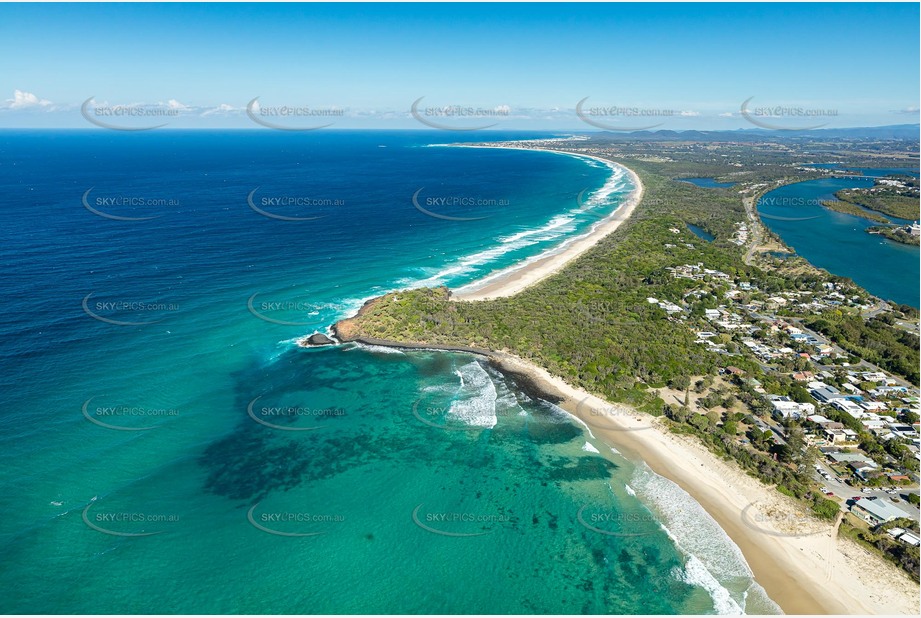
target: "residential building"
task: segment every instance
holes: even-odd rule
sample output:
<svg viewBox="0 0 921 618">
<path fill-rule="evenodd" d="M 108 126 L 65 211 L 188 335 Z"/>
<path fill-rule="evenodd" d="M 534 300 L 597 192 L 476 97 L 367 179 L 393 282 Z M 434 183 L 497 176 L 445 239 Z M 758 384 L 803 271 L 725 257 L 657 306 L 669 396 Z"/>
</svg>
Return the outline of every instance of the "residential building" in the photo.
<svg viewBox="0 0 921 618">
<path fill-rule="evenodd" d="M 851 512 L 873 526 L 875 526 L 900 518 L 909 517 L 906 512 L 892 504 L 882 499 L 874 497 L 867 497 L 855 502 L 851 507 Z"/>
</svg>

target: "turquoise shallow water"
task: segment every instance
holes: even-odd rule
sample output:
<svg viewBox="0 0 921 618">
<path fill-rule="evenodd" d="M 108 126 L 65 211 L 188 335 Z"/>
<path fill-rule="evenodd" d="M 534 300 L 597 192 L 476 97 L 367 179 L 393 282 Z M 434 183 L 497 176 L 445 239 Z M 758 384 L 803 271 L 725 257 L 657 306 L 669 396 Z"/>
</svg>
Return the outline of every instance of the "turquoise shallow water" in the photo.
<svg viewBox="0 0 921 618">
<path fill-rule="evenodd" d="M 777 611 L 757 587 L 737 549 L 680 489 L 604 447 L 555 406 L 529 398 L 473 356 L 435 352 L 404 353 L 350 346 L 305 350 L 292 345 L 296 337 L 325 327 L 383 290 L 435 280 L 455 286 L 477 280 L 586 231 L 619 203 L 629 186 L 606 168 L 573 158 L 541 153 L 432 148 L 444 135 L 384 134 L 285 136 L 261 134 L 152 134 L 135 139 L 97 134 L 5 134 L 0 179 L 5 196 L 0 257 L 9 282 L 11 306 L 1 317 L 4 409 L 0 416 L 0 547 L 0 607 L 4 612 L 283 613 L 688 613 Z M 507 199 L 476 205 L 479 221 L 448 221 L 421 214 L 409 198 L 420 188 L 436 195 Z M 343 205 L 302 206 L 276 212 L 313 219 L 305 223 L 266 218 L 247 207 L 246 195 L 257 188 L 267 194 L 334 197 Z M 97 193 L 174 200 L 130 205 L 92 201 L 121 216 L 160 216 L 146 221 L 116 221 L 88 212 L 80 199 L 89 188 Z M 459 203 L 441 213 L 469 217 L 472 208 Z"/>
</svg>

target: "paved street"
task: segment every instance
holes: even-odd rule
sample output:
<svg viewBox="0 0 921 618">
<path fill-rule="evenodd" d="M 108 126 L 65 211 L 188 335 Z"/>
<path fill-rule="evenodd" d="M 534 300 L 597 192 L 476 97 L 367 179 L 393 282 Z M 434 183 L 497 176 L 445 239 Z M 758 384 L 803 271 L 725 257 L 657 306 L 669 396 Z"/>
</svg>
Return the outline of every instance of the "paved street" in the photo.
<svg viewBox="0 0 921 618">
<path fill-rule="evenodd" d="M 844 478 L 839 480 L 828 465 L 824 461 L 816 463 L 831 477 L 827 480 L 817 471 L 813 471 L 813 477 L 820 487 L 826 487 L 835 494 L 835 499 L 841 499 L 843 508 L 849 508 L 846 502 L 856 497 L 863 498 L 873 496 L 891 503 L 905 511 L 915 520 L 919 521 L 919 508 L 908 503 L 906 497 L 908 493 L 918 494 L 919 490 L 917 486 L 910 488 L 899 488 L 898 494 L 894 495 L 878 489 L 865 493 L 858 488 L 850 486 L 843 482 Z M 897 497 L 900 502 L 893 502 L 892 497 Z"/>
</svg>

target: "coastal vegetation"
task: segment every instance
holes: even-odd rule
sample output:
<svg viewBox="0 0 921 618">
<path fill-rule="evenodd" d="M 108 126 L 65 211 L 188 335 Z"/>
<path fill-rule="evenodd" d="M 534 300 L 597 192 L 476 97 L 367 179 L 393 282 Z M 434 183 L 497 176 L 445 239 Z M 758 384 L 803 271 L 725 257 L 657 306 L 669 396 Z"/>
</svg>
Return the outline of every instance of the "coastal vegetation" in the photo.
<svg viewBox="0 0 921 618">
<path fill-rule="evenodd" d="M 894 528 L 900 528 L 912 531 L 917 535 L 919 530 L 917 522 L 907 518 L 898 519 L 875 527 L 870 527 L 865 522 L 849 515 L 842 523 L 839 530 L 839 534 L 855 541 L 869 550 L 896 564 L 910 574 L 917 582 L 921 576 L 921 558 L 918 546 L 911 546 L 897 541 L 889 535 L 888 531 Z"/>
<path fill-rule="evenodd" d="M 921 215 L 919 208 L 918 179 L 908 175 L 892 175 L 882 179 L 877 179 L 874 187 L 867 189 L 849 189 L 841 190 L 835 193 L 836 199 L 845 202 L 856 205 L 861 208 L 878 212 L 893 217 L 905 220 L 917 220 Z"/>
<path fill-rule="evenodd" d="M 851 353 L 905 378 L 915 384 L 919 382 L 919 362 L 919 337 L 893 326 L 891 316 L 876 317 L 866 320 L 857 315 L 848 314 L 838 311 L 827 311 L 820 315 L 805 318 L 804 323 L 809 327 L 829 337 Z"/>
<path fill-rule="evenodd" d="M 796 325 L 823 335 L 846 351 L 844 366 L 866 361 L 918 384 L 919 338 L 895 325 L 896 318 L 916 319 L 915 307 L 893 307 L 866 321 L 859 312 L 875 302 L 851 281 L 812 267 L 802 260 L 771 259 L 763 252 L 747 265 L 744 243 L 739 240 L 740 225 L 753 225 L 743 201 L 778 186 L 815 177 L 778 163 L 748 166 L 730 161 L 711 160 L 708 150 L 700 151 L 701 162 L 676 153 L 629 153 L 625 145 L 615 145 L 607 152 L 592 147 L 581 152 L 618 158 L 640 175 L 646 191 L 641 205 L 626 222 L 556 274 L 512 296 L 477 302 L 456 302 L 447 288 L 405 290 L 388 294 L 367 303 L 358 316 L 336 324 L 337 335 L 346 340 L 361 338 L 437 346 L 450 346 L 511 353 L 541 366 L 574 386 L 610 401 L 625 403 L 657 417 L 674 433 L 695 436 L 716 455 L 735 461 L 744 471 L 803 503 L 818 519 L 834 520 L 842 510 L 839 501 L 828 498 L 813 479 L 813 465 L 822 454 L 806 440 L 818 427 L 806 419 L 773 420 L 769 395 L 803 403 L 815 402 L 806 386 L 787 373 L 823 370 L 827 384 L 843 388 L 848 374 L 832 354 L 781 353 L 767 363 L 753 353 L 752 341 L 782 349 L 790 343 L 787 329 Z M 818 412 L 856 432 L 857 446 L 884 469 L 918 471 L 917 459 L 901 439 L 882 440 L 849 415 L 827 405 L 818 405 Z M 713 333 L 712 314 L 728 305 L 746 308 L 762 325 L 747 333 L 726 329 Z M 688 177 L 711 177 L 739 183 L 733 188 L 702 188 L 679 180 Z M 917 562 L 902 552 L 895 561 L 910 573 L 917 573 Z M 688 225 L 700 227 L 715 238 L 709 243 L 691 232 Z M 888 477 L 881 474 L 867 484 L 878 485 Z M 906 422 L 912 422 L 911 412 L 898 412 Z M 867 535 L 861 542 L 886 544 Z M 773 237 L 763 229 L 762 242 Z"/>
<path fill-rule="evenodd" d="M 885 224 L 889 223 L 889 219 L 882 215 L 853 202 L 839 199 L 840 200 L 823 200 L 821 203 L 823 207 L 838 212 L 863 218 L 878 223 Z"/>
<path fill-rule="evenodd" d="M 918 246 L 921 242 L 921 237 L 912 235 L 903 227 L 881 226 L 872 226 L 865 231 L 872 234 L 877 234 L 896 242 L 904 244 Z"/>
</svg>

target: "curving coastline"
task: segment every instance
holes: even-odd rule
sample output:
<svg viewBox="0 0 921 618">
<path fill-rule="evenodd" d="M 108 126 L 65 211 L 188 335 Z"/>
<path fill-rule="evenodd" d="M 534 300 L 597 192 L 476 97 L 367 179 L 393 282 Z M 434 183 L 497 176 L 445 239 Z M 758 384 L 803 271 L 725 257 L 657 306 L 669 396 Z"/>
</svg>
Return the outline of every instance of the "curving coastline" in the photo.
<svg viewBox="0 0 921 618">
<path fill-rule="evenodd" d="M 536 364 L 503 351 L 464 346 L 434 345 L 424 341 L 403 342 L 364 337 L 356 318 L 368 310 L 377 299 L 367 302 L 355 317 L 339 321 L 331 328 L 339 341 L 404 349 L 447 350 L 481 355 L 524 392 L 551 401 L 575 417 L 596 436 L 634 461 L 644 461 L 655 473 L 677 484 L 705 509 L 742 552 L 757 581 L 786 614 L 913 614 L 916 604 L 913 585 L 896 567 L 878 560 L 852 542 L 838 538 L 836 525 L 824 524 L 804 535 L 793 534 L 780 524 L 803 519 L 800 505 L 720 459 L 696 441 L 670 433 L 663 423 L 624 405 L 613 406 L 603 399 L 571 385 Z M 490 283 L 468 292 L 453 292 L 452 300 L 475 301 L 511 296 L 554 273 L 620 226 L 635 210 L 642 196 L 642 184 L 634 172 L 627 168 L 637 186 L 626 202 L 596 229 L 564 250 L 510 271 Z M 751 523 L 752 512 L 765 514 L 754 529 Z M 610 167 L 614 163 L 593 156 Z M 867 568 L 867 561 L 871 559 L 874 569 Z M 602 415 L 604 419 L 603 427 L 597 422 Z"/>
<path fill-rule="evenodd" d="M 613 405 L 599 397 L 571 385 L 536 364 L 509 353 L 473 347 L 384 340 L 355 335 L 346 319 L 332 327 L 339 341 L 401 349 L 464 352 L 484 357 L 521 391 L 556 404 L 590 429 L 591 433 L 633 461 L 643 461 L 655 473 L 677 484 L 705 509 L 743 553 L 756 581 L 786 614 L 913 614 L 915 600 L 911 582 L 893 565 L 874 559 L 875 570 L 866 568 L 873 555 L 850 541 L 837 539 L 837 525 L 822 523 L 800 537 L 774 522 L 798 522 L 804 518 L 799 504 L 719 458 L 692 439 L 670 433 L 662 423 L 624 405 Z"/>
<path fill-rule="evenodd" d="M 478 301 L 511 296 L 559 271 L 569 262 L 584 253 L 604 237 L 616 230 L 632 215 L 642 198 L 644 187 L 638 175 L 632 170 L 622 165 L 600 157 L 547 148 L 531 147 L 522 148 L 507 146 L 456 146 L 471 148 L 493 148 L 513 150 L 525 150 L 554 153 L 579 158 L 595 160 L 615 171 L 623 170 L 628 174 L 635 188 L 621 205 L 591 231 L 574 240 L 560 250 L 523 264 L 510 267 L 499 273 L 484 284 L 473 283 L 453 291 L 451 299 L 462 301 Z"/>
</svg>

